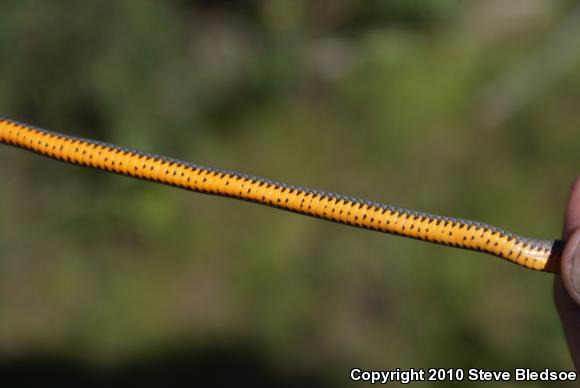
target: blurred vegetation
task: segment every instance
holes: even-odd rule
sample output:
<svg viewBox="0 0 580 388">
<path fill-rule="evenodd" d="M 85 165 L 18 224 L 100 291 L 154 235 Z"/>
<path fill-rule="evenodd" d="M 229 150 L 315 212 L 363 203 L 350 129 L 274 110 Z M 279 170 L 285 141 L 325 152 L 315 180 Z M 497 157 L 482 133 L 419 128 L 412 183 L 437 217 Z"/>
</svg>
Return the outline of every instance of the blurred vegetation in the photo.
<svg viewBox="0 0 580 388">
<path fill-rule="evenodd" d="M 40 126 L 210 165 L 428 211 L 484 221 L 527 235 L 548 238 L 558 237 L 568 189 L 579 167 L 580 68 L 577 64 L 523 104 L 511 104 L 509 76 L 538 50 L 576 4 L 561 0 L 459 2 L 451 0 L 199 1 L 11 1 L 0 4 L 0 104 L 3 116 Z M 450 249 L 329 223 L 250 204 L 196 194 L 58 163 L 8 147 L 0 148 L 0 357 L 10 357 L 34 352 L 75 357 L 97 364 L 116 364 L 158 352 L 175 343 L 209 346 L 244 339 L 263 351 L 281 371 L 312 371 L 338 386 L 347 386 L 350 367 L 379 368 L 477 367 L 509 370 L 518 367 L 572 369 L 551 297 L 551 276 L 526 270 L 482 254 Z M 534 78 L 516 86 L 533 90 Z M 572 36 L 561 45 L 579 44 Z"/>
</svg>

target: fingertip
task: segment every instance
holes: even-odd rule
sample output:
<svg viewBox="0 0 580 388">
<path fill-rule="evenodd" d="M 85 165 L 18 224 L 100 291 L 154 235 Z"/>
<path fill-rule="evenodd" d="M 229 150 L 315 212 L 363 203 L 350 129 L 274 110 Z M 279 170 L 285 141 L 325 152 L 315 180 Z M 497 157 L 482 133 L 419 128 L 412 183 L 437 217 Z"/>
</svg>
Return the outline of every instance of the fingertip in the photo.
<svg viewBox="0 0 580 388">
<path fill-rule="evenodd" d="M 575 180 L 571 187 L 570 192 L 569 199 L 566 211 L 565 218 L 563 234 L 563 238 L 567 241 L 572 233 L 572 231 L 580 227 L 580 175 Z"/>
<path fill-rule="evenodd" d="M 580 176 L 577 176 L 575 179 L 575 180 L 572 186 L 572 191 L 574 191 L 576 189 L 580 189 Z"/>
<path fill-rule="evenodd" d="M 580 306 L 580 228 L 576 228 L 570 235 L 563 252 L 560 265 L 561 277 L 566 290 L 575 302 Z"/>
</svg>

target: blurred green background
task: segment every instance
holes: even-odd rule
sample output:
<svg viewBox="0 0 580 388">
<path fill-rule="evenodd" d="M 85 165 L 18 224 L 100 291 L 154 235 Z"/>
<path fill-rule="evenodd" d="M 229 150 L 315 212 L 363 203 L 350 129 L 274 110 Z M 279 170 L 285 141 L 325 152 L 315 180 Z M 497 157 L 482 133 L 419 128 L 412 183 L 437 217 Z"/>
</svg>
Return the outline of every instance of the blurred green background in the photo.
<svg viewBox="0 0 580 388">
<path fill-rule="evenodd" d="M 214 166 L 451 216 L 480 220 L 533 237 L 559 237 L 568 189 L 580 166 L 580 30 L 580 15 L 575 2 L 559 0 L 477 1 L 430 0 L 220 1 L 11 1 L 0 4 L 0 96 L 1 116 L 60 131 Z M 523 269 L 490 256 L 365 231 L 242 202 L 197 194 L 59 163 L 13 148 L 0 146 L 0 358 L 38 354 L 82 360 L 91 365 L 119 365 L 187 343 L 193 349 L 251 343 L 282 374 L 312 373 L 333 386 L 349 386 L 349 368 L 471 367 L 510 370 L 517 367 L 572 369 L 551 294 L 552 276 Z"/>
</svg>

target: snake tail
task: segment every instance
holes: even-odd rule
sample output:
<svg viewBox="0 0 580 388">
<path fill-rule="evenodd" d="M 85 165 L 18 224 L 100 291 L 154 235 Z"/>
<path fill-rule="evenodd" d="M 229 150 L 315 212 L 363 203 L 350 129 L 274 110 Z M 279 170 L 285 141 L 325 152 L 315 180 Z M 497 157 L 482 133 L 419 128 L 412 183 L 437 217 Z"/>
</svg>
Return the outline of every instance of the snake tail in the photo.
<svg viewBox="0 0 580 388">
<path fill-rule="evenodd" d="M 543 240 L 527 238 L 484 223 L 436 215 L 333 193 L 286 184 L 238 172 L 202 166 L 195 164 L 97 141 L 71 136 L 0 118 L 0 142 L 65 162 L 183 188 L 191 191 L 241 199 L 335 222 L 455 247 L 479 251 L 494 255 L 525 267 L 540 271 L 557 272 L 564 242 L 557 240 Z"/>
</svg>

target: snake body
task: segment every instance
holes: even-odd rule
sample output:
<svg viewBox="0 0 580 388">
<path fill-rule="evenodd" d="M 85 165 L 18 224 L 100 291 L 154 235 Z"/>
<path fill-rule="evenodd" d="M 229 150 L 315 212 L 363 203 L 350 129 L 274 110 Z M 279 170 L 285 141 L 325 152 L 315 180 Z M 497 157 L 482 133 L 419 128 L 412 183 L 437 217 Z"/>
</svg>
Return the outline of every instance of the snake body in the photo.
<svg viewBox="0 0 580 388">
<path fill-rule="evenodd" d="M 557 272 L 563 244 L 560 240 L 543 240 L 527 238 L 484 223 L 426 213 L 329 192 L 316 190 L 282 183 L 233 171 L 200 166 L 195 164 L 97 141 L 67 135 L 0 118 L 0 142 L 28 150 L 55 159 L 74 164 L 157 182 L 193 191 L 241 199 L 345 224 L 461 248 L 485 252 L 505 259 L 525 267 L 545 272 Z"/>
</svg>

